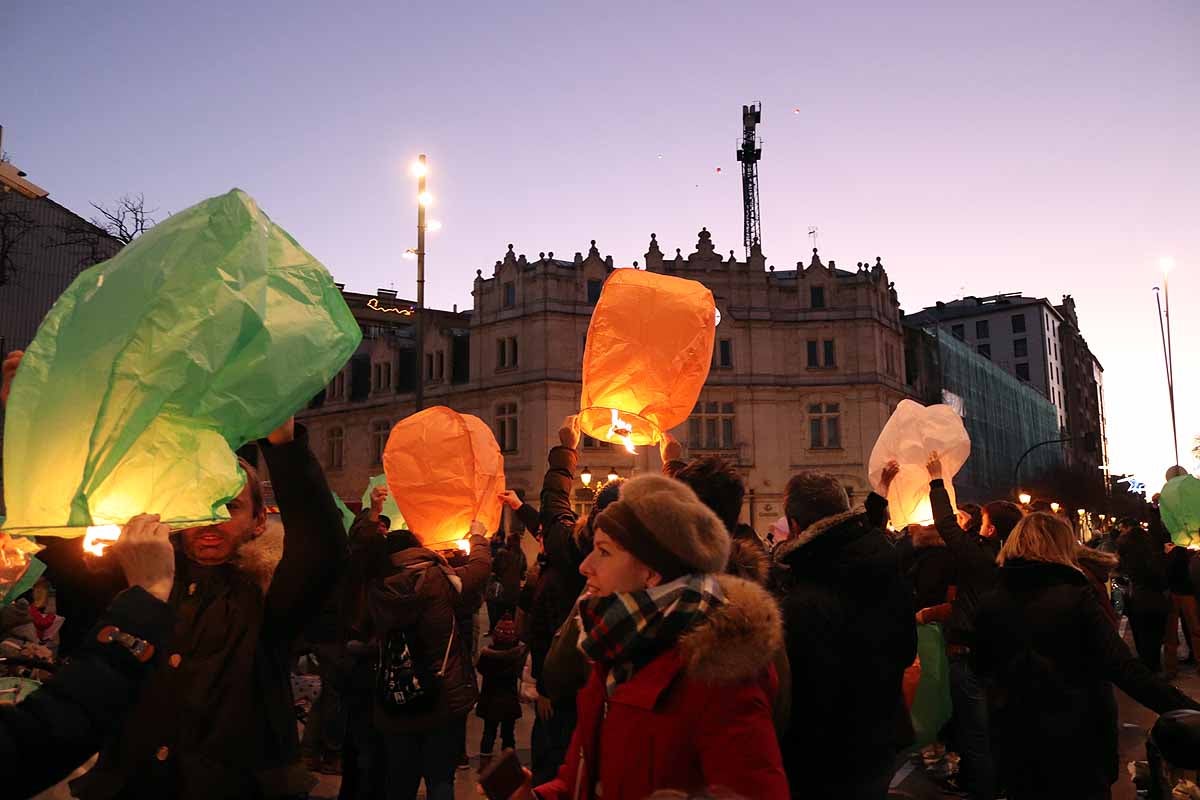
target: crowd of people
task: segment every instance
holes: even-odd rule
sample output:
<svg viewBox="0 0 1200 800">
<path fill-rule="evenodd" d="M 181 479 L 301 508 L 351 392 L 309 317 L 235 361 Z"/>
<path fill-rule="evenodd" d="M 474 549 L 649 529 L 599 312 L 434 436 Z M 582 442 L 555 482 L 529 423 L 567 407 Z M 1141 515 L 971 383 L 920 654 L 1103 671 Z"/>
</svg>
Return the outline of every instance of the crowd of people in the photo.
<svg viewBox="0 0 1200 800">
<path fill-rule="evenodd" d="M 483 720 L 482 766 L 516 745 L 515 726 L 527 698 L 535 713 L 529 769 L 511 798 L 637 800 L 653 797 L 825 798 L 883 800 L 915 732 L 903 684 L 917 657 L 918 626 L 938 625 L 948 662 L 953 714 L 941 735 L 961 756 L 961 786 L 971 799 L 1108 798 L 1118 771 L 1115 685 L 1157 713 L 1200 706 L 1168 683 L 1180 620 L 1191 647 L 1200 633 L 1192 555 L 1132 521 L 1092 548 L 1061 517 L 1000 501 L 954 510 L 936 451 L 926 464 L 934 523 L 890 530 L 885 496 L 900 466 L 889 463 L 879 491 L 856 508 L 835 476 L 811 471 L 786 476 L 785 523 L 770 545 L 739 521 L 746 489 L 735 468 L 715 456 L 688 460 L 670 436 L 661 446 L 663 471 L 608 483 L 581 517 L 572 504 L 581 431 L 572 417 L 561 426 L 536 507 L 505 494 L 523 530 L 495 536 L 474 523 L 467 552 L 429 550 L 419 530 L 390 530 L 381 486 L 347 530 L 302 426 L 290 421 L 253 447 L 269 471 L 283 529 L 272 539 L 253 452 L 241 463 L 248 480 L 224 522 L 172 533 L 153 516 L 136 517 L 103 560 L 59 543 L 47 557 L 62 602 L 76 606 L 65 665 L 26 701 L 0 709 L 0 787 L 25 797 L 67 776 L 97 751 L 100 758 L 72 786 L 79 798 L 302 798 L 313 786 L 312 770 L 341 771 L 341 798 L 412 800 L 422 783 L 430 800 L 453 799 L 456 769 L 466 761 L 468 715 Z M 291 686 L 298 653 L 313 653 L 324 691 L 299 742 Z M 1128 577 L 1124 600 L 1138 655 L 1123 642 L 1108 585 L 1114 572 Z M 19 366 L 19 353 L 5 362 L 5 389 Z M 526 667 L 535 696 L 520 696 Z"/>
</svg>

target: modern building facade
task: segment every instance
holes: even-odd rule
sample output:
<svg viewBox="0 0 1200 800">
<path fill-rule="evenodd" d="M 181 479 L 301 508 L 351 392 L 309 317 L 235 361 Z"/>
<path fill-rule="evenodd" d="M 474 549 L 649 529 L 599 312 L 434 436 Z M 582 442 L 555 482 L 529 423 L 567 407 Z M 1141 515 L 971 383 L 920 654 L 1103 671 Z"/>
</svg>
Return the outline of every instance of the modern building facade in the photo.
<svg viewBox="0 0 1200 800">
<path fill-rule="evenodd" d="M 942 302 L 906 317 L 905 322 L 921 328 L 932 326 L 941 328 L 1011 375 L 1033 387 L 1051 402 L 1056 410 L 1058 428 L 1068 428 L 1068 416 L 1060 329 L 1063 322 L 1062 314 L 1048 300 L 1029 298 L 1016 293 L 981 297 L 970 296 L 949 302 Z"/>
<path fill-rule="evenodd" d="M 809 261 L 783 271 L 767 265 L 759 247 L 744 261 L 718 255 L 707 230 L 700 231 L 694 252 L 665 257 L 653 233 L 642 269 L 699 280 L 712 290 L 721 315 L 709 378 L 691 417 L 672 432 L 692 455 L 711 452 L 735 463 L 749 488 L 742 519 L 762 531 L 782 514 L 783 490 L 790 475 L 802 469 L 819 469 L 836 475 L 860 503 L 868 490 L 867 465 L 874 441 L 896 405 L 911 394 L 905 384 L 904 343 L 897 296 L 880 261 L 848 271 L 822 261 L 815 249 Z M 565 261 L 548 252 L 530 260 L 510 246 L 488 276 L 477 270 L 471 312 L 428 312 L 423 363 L 426 405 L 443 404 L 478 416 L 491 425 L 505 454 L 508 485 L 528 495 L 537 495 L 549 450 L 565 417 L 579 411 L 582 355 L 591 314 L 605 281 L 615 267 L 612 256 L 602 257 L 594 242 L 588 251 Z M 374 296 L 345 293 L 367 336 L 353 361 L 301 417 L 309 427 L 334 489 L 347 500 L 360 499 L 368 477 L 381 471 L 378 455 L 391 425 L 414 409 L 411 387 L 414 366 L 411 306 L 386 293 Z M 575 498 L 581 512 L 591 504 L 592 489 L 610 473 L 623 476 L 660 469 L 658 453 L 648 447 L 635 454 L 585 438 L 580 458 L 593 477 L 593 487 L 577 483 Z"/>
</svg>

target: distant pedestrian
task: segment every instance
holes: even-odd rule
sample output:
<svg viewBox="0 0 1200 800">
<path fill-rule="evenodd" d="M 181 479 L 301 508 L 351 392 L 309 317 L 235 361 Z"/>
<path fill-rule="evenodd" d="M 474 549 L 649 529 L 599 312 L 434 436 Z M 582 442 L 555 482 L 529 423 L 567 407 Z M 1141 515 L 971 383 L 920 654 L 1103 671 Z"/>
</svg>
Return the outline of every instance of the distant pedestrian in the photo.
<svg viewBox="0 0 1200 800">
<path fill-rule="evenodd" d="M 502 747 L 516 749 L 515 725 L 522 715 L 519 692 L 519 685 L 527 653 L 526 647 L 518 641 L 514 621 L 508 617 L 500 620 L 493 631 L 493 644 L 481 650 L 476 668 L 482 677 L 482 686 L 476 712 L 484 723 L 480 752 L 480 765 L 481 769 L 491 760 L 498 731 L 502 741 Z"/>
</svg>

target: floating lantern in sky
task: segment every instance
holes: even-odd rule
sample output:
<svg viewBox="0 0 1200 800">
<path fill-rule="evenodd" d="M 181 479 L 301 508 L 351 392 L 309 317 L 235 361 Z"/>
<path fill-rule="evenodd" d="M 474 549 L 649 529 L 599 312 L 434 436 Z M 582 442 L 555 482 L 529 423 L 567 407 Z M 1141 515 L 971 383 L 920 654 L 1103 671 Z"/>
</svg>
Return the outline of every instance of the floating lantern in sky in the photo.
<svg viewBox="0 0 1200 800">
<path fill-rule="evenodd" d="M 477 417 L 436 406 L 405 418 L 394 426 L 385 447 L 383 461 L 388 486 L 408 526 L 427 547 L 461 548 L 460 543 L 466 539 L 471 522 L 477 519 L 489 533 L 498 529 L 502 510 L 500 496 L 505 486 L 503 458 L 492 431 Z"/>
<path fill-rule="evenodd" d="M 666 431 L 684 422 L 690 415 L 708 375 L 714 343 L 716 310 L 711 291 L 696 281 L 633 269 L 614 269 L 604 285 L 589 326 L 583 364 L 583 382 L 579 420 L 581 430 L 595 439 L 622 444 L 630 453 L 637 446 L 659 443 Z"/>
<path fill-rule="evenodd" d="M 970 440 L 959 415 L 949 406 L 941 404 L 927 407 L 910 400 L 903 400 L 889 419 L 879 436 L 872 451 L 869 464 L 869 479 L 874 490 L 881 493 L 881 476 L 887 462 L 894 460 L 900 464 L 900 471 L 891 484 L 887 496 L 892 522 L 898 530 L 910 524 L 928 525 L 934 522 L 930 500 L 929 477 L 926 465 L 930 453 L 937 450 L 943 467 L 943 479 L 953 507 L 956 503 L 952 480 L 970 455 Z"/>
<path fill-rule="evenodd" d="M 1171 535 L 1173 542 L 1178 545 L 1189 546 L 1200 544 L 1200 480 L 1188 474 L 1168 480 L 1160 492 L 1160 511 L 1163 523 Z"/>
<path fill-rule="evenodd" d="M 117 537 L 120 526 L 139 513 L 154 513 L 176 528 L 228 519 L 225 503 L 239 493 L 246 480 L 233 452 L 244 443 L 266 436 L 311 399 L 345 363 L 360 342 L 361 330 L 325 268 L 268 218 L 248 195 L 235 189 L 165 219 L 108 261 L 82 272 L 50 310 L 24 356 L 9 397 L 4 444 L 4 485 L 8 532 L 88 537 L 91 551 L 100 551 Z"/>
</svg>

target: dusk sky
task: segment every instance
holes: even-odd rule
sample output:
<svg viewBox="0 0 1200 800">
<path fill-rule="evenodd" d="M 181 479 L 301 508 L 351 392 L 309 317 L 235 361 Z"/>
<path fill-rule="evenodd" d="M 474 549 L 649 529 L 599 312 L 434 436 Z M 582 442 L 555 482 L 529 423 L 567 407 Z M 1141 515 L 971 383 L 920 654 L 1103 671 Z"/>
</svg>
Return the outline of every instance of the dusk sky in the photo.
<svg viewBox="0 0 1200 800">
<path fill-rule="evenodd" d="M 415 243 L 415 189 L 407 167 L 418 152 L 429 153 L 434 217 L 446 226 L 428 240 L 427 303 L 468 308 L 475 269 L 487 275 L 510 243 L 533 259 L 543 250 L 569 259 L 593 240 L 622 267 L 642 261 L 652 231 L 666 253 L 693 251 L 698 230 L 707 225 L 719 252 L 741 254 L 741 187 L 735 153 L 744 102 L 763 101 L 761 181 L 763 244 L 768 263 L 785 270 L 812 252 L 808 226 L 817 226 L 821 255 L 845 268 L 880 255 L 907 312 L 959 296 L 1014 292 L 1077 301 L 1083 332 L 1105 368 L 1111 462 L 1157 489 L 1171 460 L 1169 409 L 1152 287 L 1160 282 L 1159 258 L 1174 257 L 1172 280 L 1180 445 L 1184 464 L 1195 469 L 1190 443 L 1200 432 L 1200 192 L 1200 3 L 1179 2 L 977 3 L 507 3 L 129 2 L 104 4 L 6 0 L 0 63 L 0 115 L 6 151 L 53 199 L 88 217 L 90 204 L 140 192 L 162 215 L 239 186 L 354 291 L 393 287 L 411 298 L 416 267 L 400 255 Z"/>
</svg>

